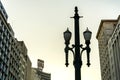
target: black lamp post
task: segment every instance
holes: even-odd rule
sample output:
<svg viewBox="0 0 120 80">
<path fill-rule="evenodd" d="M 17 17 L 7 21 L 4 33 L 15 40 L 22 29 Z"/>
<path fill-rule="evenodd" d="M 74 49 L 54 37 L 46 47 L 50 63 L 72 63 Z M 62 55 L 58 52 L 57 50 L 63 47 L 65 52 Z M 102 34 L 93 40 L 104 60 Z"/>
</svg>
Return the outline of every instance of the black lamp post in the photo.
<svg viewBox="0 0 120 80">
<path fill-rule="evenodd" d="M 75 13 L 74 17 L 71 18 L 74 18 L 75 22 L 75 44 L 71 46 L 73 47 L 71 48 L 69 47 L 71 36 L 72 34 L 69 30 L 68 28 L 67 31 L 64 32 L 65 45 L 66 45 L 65 49 L 66 57 L 66 63 L 65 64 L 67 68 L 69 64 L 68 61 L 68 54 L 69 50 L 73 52 L 73 55 L 74 59 L 73 64 L 75 68 L 75 80 L 81 80 L 81 73 L 82 59 L 82 53 L 85 49 L 87 53 L 87 65 L 89 68 L 90 64 L 90 58 L 89 54 L 91 49 L 90 50 L 89 44 L 90 46 L 90 41 L 92 32 L 88 30 L 88 27 L 87 30 L 84 32 L 83 33 L 85 41 L 86 47 L 84 47 L 84 49 L 82 44 L 80 44 L 79 31 L 79 18 L 81 18 L 81 16 L 79 16 L 77 7 L 75 7 Z M 80 53 L 80 49 L 81 47 L 82 51 Z M 74 50 L 72 49 L 75 48 Z"/>
</svg>

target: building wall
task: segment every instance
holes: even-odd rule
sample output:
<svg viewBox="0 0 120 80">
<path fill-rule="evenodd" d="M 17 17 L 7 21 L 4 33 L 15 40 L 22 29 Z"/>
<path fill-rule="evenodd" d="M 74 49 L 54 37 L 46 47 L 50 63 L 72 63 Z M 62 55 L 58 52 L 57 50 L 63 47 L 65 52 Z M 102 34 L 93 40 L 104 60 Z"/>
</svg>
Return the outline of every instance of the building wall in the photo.
<svg viewBox="0 0 120 80">
<path fill-rule="evenodd" d="M 11 26 L 10 25 L 7 21 L 8 17 L 6 12 L 0 0 L 0 80 L 31 80 L 30 75 L 31 77 L 31 62 L 27 54 L 27 49 L 23 41 L 19 41 L 14 37 L 14 33 Z"/>
<path fill-rule="evenodd" d="M 98 30 L 97 37 L 99 45 L 100 62 L 101 66 L 101 72 L 102 80 L 120 80 L 120 17 L 119 15 L 118 19 L 114 20 L 107 20 L 108 23 L 109 21 L 108 26 L 109 24 L 108 28 L 107 29 L 107 25 L 104 25 L 102 24 L 107 22 L 105 21 L 102 22 L 101 20 L 102 25 L 101 23 L 100 26 Z M 108 67 L 109 66 L 110 67 L 106 68 L 105 66 L 107 66 L 106 64 L 107 60 L 109 63 Z M 108 44 L 104 45 L 104 43 L 105 41 L 103 40 L 107 39 L 106 42 Z M 106 47 L 105 49 L 107 50 L 105 51 L 103 48 Z M 106 71 L 108 71 L 109 68 L 110 73 L 109 71 L 109 73 L 107 72 Z M 102 36 L 102 34 L 105 30 L 105 32 Z M 104 69 L 106 69 L 108 70 L 105 70 L 105 73 L 104 73 Z M 104 36 L 106 37 L 102 39 L 103 36 Z M 106 55 L 106 52 L 108 52 L 107 53 L 107 57 Z M 112 24 L 114 25 L 109 25 L 111 24 Z M 106 72 L 108 74 L 105 74 Z M 109 78 L 107 77 L 110 76 Z"/>
<path fill-rule="evenodd" d="M 1 0 L 0 2 L 0 80 L 19 80 L 19 75 L 18 77 L 19 73 L 19 61 L 18 63 L 19 58 L 19 54 L 18 51 L 17 53 L 18 49 L 14 49 L 17 47 L 16 40 L 14 37 L 14 33 L 9 23 L 7 23 L 7 15 L 6 11 L 5 11 L 3 6 L 2 5 Z"/>
<path fill-rule="evenodd" d="M 51 80 L 51 75 L 52 74 L 48 73 L 41 71 L 37 68 L 32 68 L 32 80 Z"/>
<path fill-rule="evenodd" d="M 31 80 L 31 66 L 32 64 L 30 60 L 28 55 L 27 54 L 27 49 L 23 41 L 18 41 L 20 52 L 20 65 L 21 63 L 20 68 L 20 75 L 22 76 L 20 80 Z"/>
<path fill-rule="evenodd" d="M 26 69 L 27 70 L 26 75 L 26 80 L 33 80 L 31 79 L 32 77 L 32 66 L 31 68 L 32 64 L 28 56 L 27 57 L 27 62 L 26 60 L 27 64 Z"/>
<path fill-rule="evenodd" d="M 2 17 L 0 13 L 0 78 L 4 78 L 2 79 L 6 78 L 6 80 L 7 80 L 7 77 L 6 76 L 8 75 L 9 69 L 10 53 L 11 53 L 10 49 L 11 51 L 11 45 L 8 44 L 11 44 L 12 37 L 10 33 L 9 35 L 9 32 L 7 28 L 7 23 L 4 23 L 6 22 L 2 20 Z"/>
<path fill-rule="evenodd" d="M 39 70 L 42 71 L 44 67 L 44 61 L 39 59 L 38 58 L 37 65 Z"/>
<path fill-rule="evenodd" d="M 37 66 L 38 64 L 38 68 L 32 68 L 32 79 L 30 80 L 51 80 L 51 74 L 49 73 L 43 72 L 44 65 L 44 61 L 39 59 L 38 58 Z"/>
<path fill-rule="evenodd" d="M 32 76 L 31 80 L 41 80 L 41 79 L 37 74 L 37 70 L 34 68 L 32 68 Z"/>
<path fill-rule="evenodd" d="M 108 41 L 112 34 L 114 29 L 115 29 L 116 20 L 102 20 L 99 27 L 97 35 L 98 42 L 99 48 L 100 63 L 101 69 L 101 79 L 104 80 L 112 80 L 111 77 L 110 71 L 110 67 L 109 54 L 107 44 L 108 46 Z"/>
<path fill-rule="evenodd" d="M 20 50 L 20 68 L 19 66 L 20 70 L 20 77 L 21 75 L 20 80 L 25 80 L 26 76 L 26 62 L 27 48 L 25 46 L 24 42 L 22 41 L 18 41 L 18 45 Z"/>
<path fill-rule="evenodd" d="M 118 22 L 114 31 L 109 41 L 108 42 L 108 48 L 110 49 L 108 49 L 110 57 L 110 66 L 111 72 L 112 80 L 120 80 L 120 18 L 118 18 Z"/>
<path fill-rule="evenodd" d="M 2 4 L 0 0 L 0 12 L 5 20 L 9 19 L 8 18 L 8 16 L 5 10 L 3 5 Z"/>
</svg>

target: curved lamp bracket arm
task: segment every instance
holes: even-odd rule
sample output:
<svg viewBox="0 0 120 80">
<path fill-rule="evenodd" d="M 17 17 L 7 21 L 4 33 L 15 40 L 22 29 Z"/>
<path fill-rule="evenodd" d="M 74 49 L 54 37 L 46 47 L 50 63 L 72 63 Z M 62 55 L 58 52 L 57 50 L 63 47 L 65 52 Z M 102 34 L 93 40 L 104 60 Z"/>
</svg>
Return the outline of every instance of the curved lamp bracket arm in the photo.
<svg viewBox="0 0 120 80">
<path fill-rule="evenodd" d="M 71 49 L 67 44 L 65 48 L 65 53 L 68 53 L 69 49 L 73 54 L 73 57 L 75 53 L 74 53 L 73 49 L 75 46 L 73 44 Z"/>
<path fill-rule="evenodd" d="M 80 57 L 82 61 L 82 55 L 83 51 L 85 51 L 86 49 L 87 55 L 87 65 L 89 68 L 90 64 L 90 55 L 91 47 L 90 49 L 89 45 L 85 45 L 87 46 L 83 48 L 83 47 L 82 43 L 79 47 L 83 50 L 80 52 Z M 68 44 L 67 46 L 66 44 L 65 50 L 64 48 L 66 55 L 66 63 L 65 64 L 67 68 L 69 64 L 68 61 L 68 57 L 69 49 L 73 54 L 73 59 L 75 54 L 75 52 L 74 54 L 73 48 L 75 48 L 75 44 L 74 46 L 73 44 L 71 49 Z"/>
<path fill-rule="evenodd" d="M 80 54 L 81 57 L 82 55 L 83 51 L 87 49 L 87 47 L 83 48 L 83 44 L 79 45 L 79 46 L 82 50 Z M 73 48 L 75 48 L 75 47 L 74 43 L 72 46 L 73 47 L 69 49 L 73 52 L 73 56 L 74 54 Z"/>
<path fill-rule="evenodd" d="M 71 49 L 67 44 L 64 50 L 66 54 L 65 53 L 66 59 L 66 63 L 65 64 L 67 68 L 69 64 L 68 60 L 68 56 L 69 50 L 73 53 L 73 58 L 74 56 L 74 54 L 73 47 L 74 49 L 73 45 Z"/>
<path fill-rule="evenodd" d="M 81 47 L 82 50 L 80 54 L 81 59 L 82 61 L 82 55 L 83 51 L 87 50 L 86 46 L 85 48 Z"/>
<path fill-rule="evenodd" d="M 87 66 L 89 67 L 91 65 L 90 62 L 90 55 L 91 47 L 90 49 L 89 45 L 85 45 L 87 46 L 84 48 L 82 46 L 80 47 L 82 50 L 80 54 L 81 59 L 82 61 L 82 55 L 83 51 L 85 51 L 86 49 L 87 57 Z"/>
</svg>

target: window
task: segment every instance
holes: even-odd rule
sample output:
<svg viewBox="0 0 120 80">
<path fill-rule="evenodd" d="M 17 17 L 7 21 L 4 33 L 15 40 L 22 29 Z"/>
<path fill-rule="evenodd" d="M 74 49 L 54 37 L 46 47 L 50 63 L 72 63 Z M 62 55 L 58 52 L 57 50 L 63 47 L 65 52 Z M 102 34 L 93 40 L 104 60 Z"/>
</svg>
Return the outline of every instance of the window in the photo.
<svg viewBox="0 0 120 80">
<path fill-rule="evenodd" d="M 0 80 L 2 77 L 2 71 L 0 71 Z"/>
<path fill-rule="evenodd" d="M 0 58 L 2 54 L 1 52 L 1 48 L 0 50 Z"/>
</svg>

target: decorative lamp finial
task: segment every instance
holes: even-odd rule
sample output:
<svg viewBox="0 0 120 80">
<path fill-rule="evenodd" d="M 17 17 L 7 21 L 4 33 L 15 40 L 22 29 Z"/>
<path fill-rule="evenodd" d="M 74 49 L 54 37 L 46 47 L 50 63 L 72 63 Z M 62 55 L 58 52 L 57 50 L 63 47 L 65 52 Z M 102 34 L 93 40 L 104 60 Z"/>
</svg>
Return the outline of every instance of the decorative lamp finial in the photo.
<svg viewBox="0 0 120 80">
<path fill-rule="evenodd" d="M 78 11 L 77 5 L 75 8 L 75 13 L 79 12 Z"/>
</svg>

